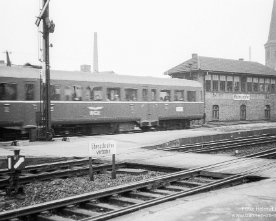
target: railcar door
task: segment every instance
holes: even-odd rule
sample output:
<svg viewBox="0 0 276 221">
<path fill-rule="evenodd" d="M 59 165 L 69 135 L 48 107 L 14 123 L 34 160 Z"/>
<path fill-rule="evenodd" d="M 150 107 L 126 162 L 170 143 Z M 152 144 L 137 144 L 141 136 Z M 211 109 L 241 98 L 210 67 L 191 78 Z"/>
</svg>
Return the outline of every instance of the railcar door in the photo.
<svg viewBox="0 0 276 221">
<path fill-rule="evenodd" d="M 156 97 L 156 90 L 154 89 L 152 89 L 146 86 L 145 85 L 142 89 L 142 101 L 141 105 L 142 109 L 141 118 L 141 126 L 144 127 L 148 127 L 155 126 L 157 122 L 158 118 L 157 119 L 156 103 L 156 99 L 153 98 Z"/>
</svg>

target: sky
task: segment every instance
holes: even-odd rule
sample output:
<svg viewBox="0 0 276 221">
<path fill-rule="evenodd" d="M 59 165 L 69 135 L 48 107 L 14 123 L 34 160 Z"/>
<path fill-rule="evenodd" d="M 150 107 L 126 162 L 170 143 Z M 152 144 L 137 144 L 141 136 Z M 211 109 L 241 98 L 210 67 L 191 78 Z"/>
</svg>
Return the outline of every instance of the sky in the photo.
<svg viewBox="0 0 276 221">
<path fill-rule="evenodd" d="M 118 74 L 162 77 L 167 70 L 191 58 L 192 54 L 196 53 L 201 56 L 235 59 L 243 58 L 249 61 L 249 47 L 251 47 L 251 60 L 264 64 L 265 60 L 264 44 L 267 42 L 272 9 L 273 0 L 77 0 L 50 0 L 50 18 L 55 24 L 55 32 L 50 35 L 50 42 L 53 46 L 50 50 L 50 61 L 51 69 L 72 71 L 80 69 L 80 65 L 85 64 L 93 65 L 93 45 L 94 31 L 98 36 L 98 49 L 99 71 L 113 71 Z M 11 51 L 10 58 L 13 64 L 23 65 L 28 62 L 32 64 L 39 64 L 39 43 L 41 39 L 35 24 L 36 17 L 39 13 L 39 0 L 0 0 L 0 18 L 1 22 L 0 41 L 0 52 Z M 0 53 L 0 60 L 6 60 L 5 53 Z"/>
</svg>

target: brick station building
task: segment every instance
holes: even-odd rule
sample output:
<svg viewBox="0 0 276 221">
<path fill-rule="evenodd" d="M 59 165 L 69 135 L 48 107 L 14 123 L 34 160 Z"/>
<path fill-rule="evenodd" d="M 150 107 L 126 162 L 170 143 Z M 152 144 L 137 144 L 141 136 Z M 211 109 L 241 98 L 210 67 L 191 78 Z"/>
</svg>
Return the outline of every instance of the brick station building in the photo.
<svg viewBox="0 0 276 221">
<path fill-rule="evenodd" d="M 276 87 L 275 89 L 276 76 L 276 0 L 274 0 L 269 33 L 268 40 L 265 45 L 265 62 L 266 66 L 256 62 L 246 61 L 242 59 L 237 60 L 217 58 L 199 56 L 193 53 L 192 58 L 172 68 L 165 73 L 174 78 L 179 78 L 190 79 L 200 81 L 203 85 L 203 96 L 205 104 L 205 111 L 206 121 L 224 121 L 247 120 L 276 120 Z"/>
<path fill-rule="evenodd" d="M 203 97 L 205 104 L 205 109 L 206 121 L 224 121 L 247 120 L 276 120 L 276 71 L 268 67 L 256 62 L 245 61 L 241 59 L 237 60 L 225 59 L 199 56 L 193 53 L 192 58 L 169 70 L 165 73 L 174 78 L 180 78 L 196 80 L 203 84 Z"/>
</svg>

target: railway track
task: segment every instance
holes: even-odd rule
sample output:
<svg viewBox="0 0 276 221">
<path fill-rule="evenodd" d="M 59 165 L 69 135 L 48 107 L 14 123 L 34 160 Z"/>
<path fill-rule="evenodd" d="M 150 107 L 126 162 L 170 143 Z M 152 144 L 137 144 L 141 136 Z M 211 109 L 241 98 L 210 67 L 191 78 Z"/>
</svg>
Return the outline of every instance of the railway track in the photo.
<svg viewBox="0 0 276 221">
<path fill-rule="evenodd" d="M 66 178 L 74 176 L 78 176 L 87 175 L 89 171 L 89 159 L 82 159 L 80 160 L 74 160 L 44 164 L 26 166 L 19 176 L 19 185 L 27 184 L 33 181 L 44 180 L 52 180 L 56 178 Z M 128 163 L 116 163 L 116 169 L 125 168 L 136 168 L 150 170 L 155 171 L 174 172 L 181 169 L 177 169 L 169 167 L 152 166 L 144 165 L 139 165 Z M 92 163 L 94 173 L 101 173 L 105 171 L 110 171 L 112 168 L 112 164 L 108 163 L 100 163 L 96 161 Z M 9 184 L 9 171 L 6 169 L 2 169 L 0 172 L 0 189 L 5 189 Z"/>
<path fill-rule="evenodd" d="M 276 136 L 265 135 L 261 135 L 259 136 L 252 136 L 244 138 L 237 138 L 229 140 L 229 139 L 225 140 L 221 140 L 214 142 L 200 143 L 189 145 L 184 145 L 179 147 L 165 148 L 160 148 L 160 150 L 169 151 L 178 151 L 187 153 L 191 152 L 196 153 L 209 153 L 222 151 L 235 149 L 240 148 L 249 147 L 259 145 L 268 144 L 276 142 Z"/>
<path fill-rule="evenodd" d="M 242 162 L 248 159 L 239 157 L 238 159 L 230 160 L 214 164 L 185 171 L 176 172 L 147 180 L 119 186 L 63 199 L 17 209 L 0 213 L 0 220 L 9 220 L 13 219 L 20 220 L 35 220 L 62 221 L 80 220 L 84 221 L 93 220 L 106 220 L 158 204 L 166 202 L 174 199 L 191 195 L 218 188 L 231 186 L 262 179 L 253 175 L 258 171 L 265 170 L 270 167 L 275 167 L 276 163 L 272 162 L 267 163 L 262 168 L 256 169 L 251 169 L 239 174 L 233 175 L 207 172 L 206 170 L 213 168 Z"/>
</svg>

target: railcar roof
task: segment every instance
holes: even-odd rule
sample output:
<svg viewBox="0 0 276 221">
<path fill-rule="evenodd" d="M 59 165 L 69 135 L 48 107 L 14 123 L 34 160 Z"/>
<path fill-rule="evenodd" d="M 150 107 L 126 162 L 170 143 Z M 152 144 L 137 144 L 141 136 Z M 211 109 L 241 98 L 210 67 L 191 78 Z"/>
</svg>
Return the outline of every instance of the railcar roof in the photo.
<svg viewBox="0 0 276 221">
<path fill-rule="evenodd" d="M 201 87 L 201 83 L 195 81 L 183 79 L 179 79 L 150 77 L 139 76 L 121 75 L 117 74 L 113 72 L 104 72 L 96 73 L 76 71 L 61 71 L 51 70 L 51 79 L 54 80 L 82 81 L 101 82 L 123 83 L 132 84 L 155 85 L 178 86 Z M 4 66 L 0 66 L 0 77 L 25 78 L 34 78 L 38 79 L 40 76 L 40 70 L 34 68 L 15 66 L 10 67 Z"/>
</svg>

